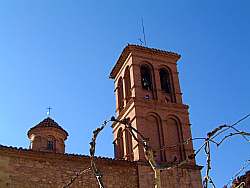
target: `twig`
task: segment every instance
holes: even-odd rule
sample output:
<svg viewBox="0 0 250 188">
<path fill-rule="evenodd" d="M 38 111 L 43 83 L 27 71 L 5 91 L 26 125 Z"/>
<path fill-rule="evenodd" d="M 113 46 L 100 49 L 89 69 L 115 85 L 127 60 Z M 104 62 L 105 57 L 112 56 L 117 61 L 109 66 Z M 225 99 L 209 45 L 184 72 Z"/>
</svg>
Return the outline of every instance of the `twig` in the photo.
<svg viewBox="0 0 250 188">
<path fill-rule="evenodd" d="M 244 135 L 245 137 L 245 135 L 250 136 L 250 133 L 249 133 L 242 131 L 241 132 L 231 133 L 227 134 L 229 135 L 224 136 L 222 140 L 218 143 L 217 142 L 217 147 L 219 147 L 223 142 L 224 141 L 228 138 L 236 135 L 242 135 L 240 136 Z M 249 142 L 248 138 L 247 141 Z"/>
<path fill-rule="evenodd" d="M 250 165 L 250 160 L 246 160 L 243 165 L 237 172 L 237 173 L 234 174 L 230 179 L 226 185 L 226 187 L 237 177 L 240 173 Z"/>
<path fill-rule="evenodd" d="M 161 188 L 160 175 L 160 171 L 165 169 L 167 170 L 175 168 L 181 166 L 191 160 L 195 158 L 198 153 L 204 148 L 205 152 L 207 156 L 206 165 L 206 175 L 204 178 L 204 188 L 207 188 L 208 184 L 211 184 L 215 188 L 215 185 L 210 176 L 211 164 L 211 155 L 210 142 L 215 144 L 219 147 L 226 139 L 235 135 L 240 135 L 249 142 L 246 136 L 250 136 L 250 133 L 244 132 L 237 129 L 234 127 L 238 124 L 249 117 L 250 117 L 250 113 L 242 118 L 231 125 L 222 125 L 217 127 L 210 132 L 208 132 L 206 138 L 189 138 L 182 142 L 175 145 L 169 146 L 163 146 L 158 150 L 163 150 L 177 147 L 183 145 L 187 144 L 191 141 L 196 140 L 204 140 L 204 142 L 199 148 L 196 152 L 188 156 L 187 156 L 186 160 L 181 161 L 177 164 L 171 164 L 171 166 L 163 167 L 157 163 L 154 159 L 154 153 L 153 149 L 149 146 L 148 139 L 141 133 L 131 125 L 130 121 L 126 118 L 121 120 L 117 120 L 113 116 L 110 121 L 106 121 L 98 128 L 93 131 L 92 141 L 90 143 L 90 152 L 91 168 L 86 169 L 82 171 L 72 178 L 70 182 L 62 188 L 67 188 L 81 175 L 90 170 L 92 170 L 95 176 L 99 186 L 99 188 L 104 188 L 102 180 L 102 175 L 100 171 L 97 167 L 94 158 L 95 160 L 96 139 L 99 134 L 106 126 L 108 122 L 113 121 L 119 122 L 125 126 L 125 127 L 136 141 L 143 146 L 145 156 L 151 167 L 155 173 L 154 182 L 156 188 Z M 223 138 L 220 142 L 216 142 L 214 139 L 229 129 L 233 129 L 235 132 L 229 134 L 223 137 Z"/>
<path fill-rule="evenodd" d="M 216 144 L 218 148 L 221 145 L 224 140 L 235 135 L 239 135 L 244 136 L 242 137 L 248 141 L 249 141 L 245 136 L 245 135 L 249 136 L 250 134 L 239 130 L 234 127 L 241 122 L 246 119 L 250 116 L 250 114 L 249 114 L 245 116 L 231 125 L 222 125 L 217 127 L 210 132 L 207 133 L 207 137 L 205 141 L 198 151 L 199 151 L 204 147 L 206 155 L 207 155 L 206 164 L 206 174 L 204 178 L 203 185 L 204 188 L 206 188 L 208 187 L 208 183 L 212 184 L 213 187 L 215 187 L 215 185 L 213 182 L 211 176 L 210 178 L 211 162 L 211 157 L 210 142 L 212 142 Z M 233 129 L 235 132 L 236 133 L 231 133 L 228 135 L 227 135 L 219 142 L 214 141 L 215 138 L 229 129 Z"/>
<path fill-rule="evenodd" d="M 246 119 L 250 117 L 250 113 L 246 115 L 245 116 L 234 123 L 232 125 L 228 126 L 227 127 L 227 128 L 219 132 L 215 135 L 212 137 L 212 139 L 216 137 L 229 129 L 236 126 L 238 124 Z"/>
<path fill-rule="evenodd" d="M 91 167 L 92 171 L 94 174 L 96 178 L 97 182 L 99 186 L 99 188 L 104 188 L 104 185 L 102 179 L 102 175 L 100 171 L 96 166 L 95 162 L 94 158 L 95 160 L 95 158 L 94 154 L 95 156 L 96 140 L 98 135 L 106 126 L 108 122 L 111 122 L 109 121 L 104 121 L 102 125 L 98 128 L 93 131 L 92 141 L 90 143 L 90 155 Z"/>
<path fill-rule="evenodd" d="M 89 168 L 85 169 L 78 173 L 75 173 L 77 174 L 73 177 L 71 179 L 67 184 L 63 186 L 63 188 L 67 188 L 71 186 L 78 177 L 90 171 L 91 169 L 92 168 Z"/>
</svg>

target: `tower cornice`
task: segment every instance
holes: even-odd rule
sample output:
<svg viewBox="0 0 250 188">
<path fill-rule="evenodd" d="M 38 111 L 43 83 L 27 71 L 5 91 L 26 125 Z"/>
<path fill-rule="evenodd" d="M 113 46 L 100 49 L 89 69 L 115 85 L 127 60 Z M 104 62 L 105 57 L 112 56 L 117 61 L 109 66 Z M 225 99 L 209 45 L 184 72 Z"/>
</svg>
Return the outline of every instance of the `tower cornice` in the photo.
<svg viewBox="0 0 250 188">
<path fill-rule="evenodd" d="M 123 50 L 111 72 L 109 77 L 112 79 L 114 79 L 122 66 L 124 62 L 130 53 L 132 53 L 136 51 L 141 51 L 139 52 L 154 54 L 162 56 L 167 56 L 173 58 L 176 62 L 179 58 L 180 60 L 181 55 L 178 54 L 174 52 L 167 51 L 154 48 L 151 48 L 138 45 L 130 44 L 128 44 Z"/>
</svg>

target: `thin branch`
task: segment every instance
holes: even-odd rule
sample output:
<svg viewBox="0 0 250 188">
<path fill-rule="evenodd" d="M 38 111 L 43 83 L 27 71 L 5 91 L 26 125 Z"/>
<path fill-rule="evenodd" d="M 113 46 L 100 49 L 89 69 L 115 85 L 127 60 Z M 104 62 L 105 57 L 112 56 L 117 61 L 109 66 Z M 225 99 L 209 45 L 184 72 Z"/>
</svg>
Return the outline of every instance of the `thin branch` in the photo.
<svg viewBox="0 0 250 188">
<path fill-rule="evenodd" d="M 250 136 L 250 133 L 244 132 L 237 129 L 234 127 L 238 124 L 249 117 L 250 117 L 250 113 L 242 118 L 231 125 L 222 125 L 217 127 L 210 132 L 208 132 L 206 138 L 189 138 L 182 142 L 175 145 L 169 146 L 163 146 L 158 150 L 163 150 L 177 147 L 182 145 L 189 144 L 190 141 L 197 140 L 204 140 L 204 142 L 199 148 L 196 152 L 188 156 L 187 156 L 186 160 L 181 161 L 177 164 L 172 162 L 171 166 L 165 167 L 158 164 L 154 159 L 154 153 L 153 149 L 148 144 L 149 139 L 145 138 L 143 134 L 133 127 L 130 122 L 127 118 L 121 120 L 117 120 L 113 116 L 110 121 L 114 121 L 119 122 L 124 125 L 126 130 L 127 129 L 137 143 L 142 145 L 144 149 L 145 156 L 151 167 L 155 173 L 155 177 L 154 182 L 156 188 L 161 188 L 160 175 L 160 171 L 165 169 L 167 170 L 181 166 L 186 163 L 195 158 L 198 153 L 204 148 L 205 152 L 207 156 L 206 165 L 206 175 L 204 178 L 204 187 L 207 188 L 208 184 L 211 184 L 215 188 L 215 185 L 210 176 L 211 164 L 211 155 L 210 142 L 215 144 L 219 146 L 227 139 L 235 135 L 240 135 L 249 142 L 246 136 Z M 95 176 L 99 186 L 99 188 L 104 188 L 102 180 L 102 176 L 100 172 L 95 163 L 95 159 L 96 139 L 99 134 L 105 127 L 109 121 L 104 121 L 104 123 L 98 128 L 93 131 L 92 141 L 90 143 L 90 152 L 91 168 L 86 169 L 81 172 L 71 179 L 71 180 L 64 188 L 71 185 L 78 177 L 91 169 Z M 223 137 L 223 138 L 220 142 L 216 142 L 214 139 L 229 129 L 233 129 L 235 132 L 229 134 Z"/>
<path fill-rule="evenodd" d="M 243 132 L 235 128 L 235 126 L 241 122 L 246 119 L 250 116 L 250 114 L 249 114 L 245 116 L 231 125 L 222 125 L 217 127 L 210 132 L 207 133 L 207 137 L 205 142 L 203 144 L 199 149 L 198 151 L 200 151 L 204 146 L 205 154 L 207 155 L 206 164 L 206 174 L 204 178 L 203 185 L 204 188 L 206 188 L 208 187 L 208 183 L 212 184 L 213 187 L 215 187 L 215 185 L 213 182 L 211 176 L 210 178 L 211 162 L 211 155 L 210 142 L 216 143 L 217 147 L 226 139 L 235 135 L 240 135 L 242 136 L 249 141 L 245 136 L 245 135 L 249 136 L 249 133 Z M 230 133 L 230 134 L 225 136 L 221 141 L 217 143 L 214 139 L 215 138 L 229 129 L 232 129 L 236 132 L 234 133 Z"/>
<path fill-rule="evenodd" d="M 69 188 L 74 182 L 78 177 L 90 171 L 91 169 L 92 168 L 87 168 L 78 173 L 75 173 L 77 174 L 73 177 L 71 179 L 65 186 L 62 187 L 65 188 Z"/>
<path fill-rule="evenodd" d="M 245 135 L 243 136 L 247 135 L 245 136 L 250 136 L 250 133 L 249 133 L 242 131 L 241 132 L 229 133 L 228 135 L 224 136 L 222 140 L 218 143 L 217 142 L 217 147 L 219 147 L 223 142 L 224 141 L 230 137 L 237 135 L 241 135 L 239 136 Z M 248 138 L 247 141 L 249 142 Z"/>
<path fill-rule="evenodd" d="M 243 133 L 244 134 L 240 134 L 248 143 L 249 141 L 249 139 L 244 135 L 248 135 L 247 136 L 249 135 Z M 237 129 L 234 127 L 230 126 L 230 129 L 231 127 L 234 131 L 235 129 L 235 132 L 241 133 L 242 132 L 244 132 Z"/>
<path fill-rule="evenodd" d="M 191 142 L 189 141 L 200 140 L 204 140 L 207 138 L 199 138 L 201 137 L 194 138 L 190 138 L 192 137 L 189 138 L 186 140 L 177 144 L 169 146 L 162 146 L 159 150 L 155 150 L 155 151 L 159 151 L 169 149 L 175 148 L 180 146 L 189 144 Z"/>
<path fill-rule="evenodd" d="M 250 160 L 246 160 L 243 165 L 230 179 L 226 185 L 226 187 L 235 179 L 236 179 L 237 176 L 250 165 Z"/>
<path fill-rule="evenodd" d="M 91 167 L 92 171 L 94 174 L 96 178 L 97 182 L 99 186 L 99 188 L 104 188 L 104 186 L 102 180 L 102 175 L 100 171 L 96 166 L 95 161 L 95 156 L 96 142 L 97 137 L 101 131 L 105 128 L 108 122 L 111 122 L 109 121 L 104 121 L 102 125 L 98 128 L 93 131 L 92 141 L 90 143 L 90 155 Z"/>
<path fill-rule="evenodd" d="M 149 163 L 155 174 L 154 179 L 155 188 L 161 188 L 160 173 L 159 165 L 157 163 L 154 159 L 154 153 L 152 149 L 149 145 L 148 143 L 148 139 L 145 138 L 143 134 L 138 131 L 138 130 L 133 127 L 132 126 L 129 120 L 130 119 L 126 119 L 118 120 L 114 117 L 112 117 L 111 120 L 112 121 L 118 122 L 124 125 L 125 125 L 125 127 L 136 141 L 139 143 L 141 143 L 144 149 L 144 153 L 146 158 Z M 134 133 L 135 132 L 138 136 L 139 134 L 140 138 L 137 138 Z"/>
<path fill-rule="evenodd" d="M 225 129 L 219 132 L 215 135 L 211 138 L 214 138 L 226 131 L 231 128 L 236 126 L 237 125 L 241 122 L 250 117 L 250 113 L 246 115 L 242 118 L 236 121 L 236 122 L 229 126 Z"/>
</svg>

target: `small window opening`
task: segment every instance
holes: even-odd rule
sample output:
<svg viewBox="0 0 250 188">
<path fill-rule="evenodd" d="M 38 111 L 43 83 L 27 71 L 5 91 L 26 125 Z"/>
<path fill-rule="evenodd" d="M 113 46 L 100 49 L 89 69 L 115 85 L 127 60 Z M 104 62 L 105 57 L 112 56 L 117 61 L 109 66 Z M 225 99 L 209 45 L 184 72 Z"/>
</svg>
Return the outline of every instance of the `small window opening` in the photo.
<svg viewBox="0 0 250 188">
<path fill-rule="evenodd" d="M 129 67 L 127 67 L 125 71 L 124 79 L 125 83 L 125 96 L 127 101 L 128 103 L 128 101 L 131 97 L 131 85 L 130 74 Z"/>
<path fill-rule="evenodd" d="M 121 77 L 118 82 L 118 107 L 119 111 L 123 110 L 124 106 L 124 101 L 123 86 L 123 81 Z"/>
<path fill-rule="evenodd" d="M 54 150 L 54 142 L 50 140 L 47 142 L 47 149 L 50 150 Z"/>
<path fill-rule="evenodd" d="M 171 93 L 170 77 L 169 72 L 167 70 L 163 69 L 161 69 L 159 73 L 160 74 L 161 88 L 161 89 L 167 93 L 171 94 L 169 93 Z"/>
<path fill-rule="evenodd" d="M 152 90 L 152 82 L 150 70 L 147 66 L 142 66 L 141 69 L 141 80 L 142 88 L 148 90 Z"/>
</svg>

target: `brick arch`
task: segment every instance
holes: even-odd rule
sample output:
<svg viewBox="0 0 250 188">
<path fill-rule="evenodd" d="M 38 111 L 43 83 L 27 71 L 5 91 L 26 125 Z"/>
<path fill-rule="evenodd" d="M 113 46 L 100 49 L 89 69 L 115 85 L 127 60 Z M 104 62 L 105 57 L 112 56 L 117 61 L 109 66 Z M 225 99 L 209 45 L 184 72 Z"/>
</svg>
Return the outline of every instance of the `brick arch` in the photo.
<svg viewBox="0 0 250 188">
<path fill-rule="evenodd" d="M 124 77 L 125 93 L 125 97 L 127 103 L 131 97 L 131 83 L 130 72 L 130 68 L 131 67 L 127 66 L 124 73 Z"/>
<path fill-rule="evenodd" d="M 123 110 L 124 106 L 124 100 L 123 85 L 123 80 L 121 76 L 118 81 L 117 89 L 118 101 L 118 108 L 119 112 Z"/>
<path fill-rule="evenodd" d="M 134 158 L 133 151 L 132 136 L 128 129 L 125 129 L 125 138 L 126 154 L 126 158 L 127 160 L 131 160 L 131 162 Z"/>
<path fill-rule="evenodd" d="M 116 154 L 116 158 L 121 159 L 124 157 L 124 145 L 123 136 L 123 132 L 122 128 L 119 128 L 118 132 L 117 133 L 117 143 Z"/>
<path fill-rule="evenodd" d="M 169 95 L 171 103 L 172 102 L 176 102 L 175 91 L 173 79 L 173 74 L 171 68 L 169 68 L 169 67 L 165 65 L 161 65 L 158 70 L 159 78 L 160 76 L 160 81 L 159 86 L 160 84 L 161 90 L 165 93 L 167 94 L 165 95 Z"/>
<path fill-rule="evenodd" d="M 152 71 L 154 68 L 154 67 L 151 62 L 147 61 L 143 60 L 145 61 L 142 61 L 139 63 L 141 67 L 143 65 L 149 66 Z"/>
<path fill-rule="evenodd" d="M 184 160 L 184 146 L 179 144 L 183 142 L 181 123 L 181 122 L 179 118 L 175 115 L 168 115 L 167 118 L 166 122 L 163 127 L 164 139 L 164 143 L 166 147 L 165 152 L 166 157 L 167 161 L 171 162 L 177 160 L 175 161 L 180 161 Z M 171 147 L 174 146 L 176 147 Z"/>
<path fill-rule="evenodd" d="M 181 124 L 181 119 L 178 115 L 170 113 L 168 114 L 167 114 L 166 118 L 169 119 L 173 119 L 179 123 L 177 124 Z"/>
<path fill-rule="evenodd" d="M 150 73 L 151 86 L 150 87 L 152 88 L 148 89 L 152 94 L 152 96 L 155 100 L 157 94 L 156 92 L 156 88 L 155 77 L 154 68 L 152 64 L 150 62 L 146 61 L 142 61 L 141 63 L 140 61 L 140 79 L 142 80 L 140 80 L 142 88 L 143 88 L 143 83 L 142 72 L 142 68 L 144 67 L 148 68 L 148 69 Z"/>
<path fill-rule="evenodd" d="M 172 69 L 168 66 L 164 64 L 159 65 L 157 68 L 159 69 L 157 70 L 164 68 L 168 70 L 168 71 L 172 73 Z"/>
<path fill-rule="evenodd" d="M 161 151 L 160 149 L 161 149 L 163 143 L 162 128 L 162 122 L 161 118 L 158 114 L 154 112 L 151 112 L 146 115 L 146 124 L 147 126 L 144 137 L 149 138 L 149 144 L 151 147 L 155 152 L 155 157 L 156 161 L 161 162 L 165 160 L 165 156 L 164 155 Z"/>
</svg>

